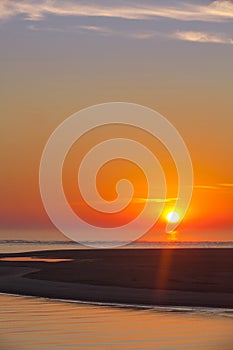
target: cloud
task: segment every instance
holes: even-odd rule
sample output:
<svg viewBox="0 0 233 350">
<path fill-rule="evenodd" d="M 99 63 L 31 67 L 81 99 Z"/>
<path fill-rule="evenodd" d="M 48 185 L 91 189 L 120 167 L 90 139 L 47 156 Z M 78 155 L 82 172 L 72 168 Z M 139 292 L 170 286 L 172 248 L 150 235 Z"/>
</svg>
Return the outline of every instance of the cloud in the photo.
<svg viewBox="0 0 233 350">
<path fill-rule="evenodd" d="M 71 30 L 67 28 L 58 27 L 44 26 L 38 26 L 34 24 L 30 24 L 27 28 L 33 31 L 41 31 L 52 32 L 56 32 L 61 33 L 68 32 Z"/>
<path fill-rule="evenodd" d="M 225 189 L 229 188 L 233 188 L 233 184 L 231 183 L 218 183 L 220 184 L 212 185 L 195 185 L 194 188 L 199 189 L 209 189 L 220 190 L 225 188 Z"/>
<path fill-rule="evenodd" d="M 207 5 L 202 5 L 180 1 L 176 3 L 176 6 L 159 5 L 143 2 L 143 5 L 132 0 L 126 3 L 121 0 L 109 2 L 102 0 L 95 2 L 86 1 L 84 2 L 80 1 L 42 0 L 43 1 L 29 0 L 20 1 L 12 0 L 0 0 L 0 19 L 9 19 L 20 14 L 23 19 L 34 21 L 42 21 L 48 15 L 62 16 L 91 17 L 100 17 L 149 20 L 161 17 L 169 19 L 174 19 L 182 21 L 207 21 L 224 22 L 233 19 L 233 1 L 214 1 Z M 126 31 L 93 25 L 78 25 L 53 27 L 41 25 L 30 24 L 28 29 L 35 30 L 65 32 L 92 32 L 101 35 L 123 36 L 128 38 L 137 39 L 143 39 L 160 38 L 203 43 L 233 44 L 233 39 L 228 37 L 222 33 L 209 33 L 201 31 L 177 31 L 173 33 L 166 33 L 151 31 Z"/>
<path fill-rule="evenodd" d="M 217 34 L 201 32 L 186 32 L 164 33 L 156 31 L 144 31 L 136 32 L 128 31 L 128 32 L 120 30 L 112 29 L 110 27 L 87 25 L 72 26 L 58 27 L 52 27 L 41 25 L 29 24 L 28 28 L 34 31 L 43 31 L 66 32 L 88 32 L 104 36 L 117 36 L 126 38 L 139 39 L 139 40 L 157 38 L 169 39 L 195 42 L 206 43 L 214 43 L 229 44 L 233 44 L 233 39 L 228 38 L 222 34 Z"/>
<path fill-rule="evenodd" d="M 84 25 L 82 26 L 76 26 L 76 29 L 79 30 L 96 33 L 100 35 L 104 35 L 121 36 L 126 38 L 143 39 L 148 39 L 157 36 L 163 36 L 159 33 L 154 31 L 143 31 L 139 32 L 135 31 L 134 32 L 130 31 L 126 32 L 121 30 L 112 29 L 108 27 L 96 26 L 88 26 Z"/>
<path fill-rule="evenodd" d="M 7 19 L 21 14 L 26 20 L 42 20 L 46 15 L 69 16 L 102 17 L 145 20 L 152 19 L 159 17 L 184 21 L 228 22 L 233 18 L 233 2 L 226 0 L 220 0 L 214 1 L 207 5 L 201 5 L 184 1 L 177 2 L 175 6 L 162 5 L 143 2 L 141 4 L 132 0 L 128 2 L 122 1 L 107 2 L 103 0 L 96 2 L 85 1 L 85 2 L 72 0 L 68 1 L 54 0 L 43 0 L 39 1 L 31 0 L 20 1 L 12 0 L 1 0 L 0 5 L 0 19 Z"/>
<path fill-rule="evenodd" d="M 80 29 L 83 29 L 88 31 L 101 32 L 101 33 L 104 32 L 109 32 L 109 28 L 97 26 L 88 26 L 82 25 L 84 26 L 79 26 Z"/>
<path fill-rule="evenodd" d="M 195 185 L 194 188 L 199 189 L 218 189 L 220 188 L 216 186 L 206 185 Z"/>
<path fill-rule="evenodd" d="M 77 25 L 61 27 L 52 27 L 41 25 L 29 24 L 28 28 L 35 31 L 43 31 L 66 32 L 88 32 L 100 35 L 107 36 L 116 36 L 120 37 L 136 39 L 140 40 L 147 39 L 158 38 L 187 41 L 202 43 L 228 44 L 233 44 L 233 39 L 228 38 L 221 33 L 214 33 L 187 31 L 180 31 L 173 33 L 165 33 L 154 31 L 124 31 L 110 28 L 105 26 L 83 25 Z"/>
<path fill-rule="evenodd" d="M 179 199 L 176 197 L 172 198 L 168 198 L 164 199 L 158 198 L 136 198 L 135 197 L 134 202 L 141 203 L 149 202 L 160 203 L 168 203 L 177 201 Z"/>
<path fill-rule="evenodd" d="M 220 185 L 218 186 L 229 188 L 233 188 L 233 183 L 222 183 L 217 185 Z"/>
<path fill-rule="evenodd" d="M 233 39 L 227 37 L 223 34 L 214 34 L 205 32 L 185 31 L 178 31 L 172 35 L 173 38 L 184 41 L 198 42 L 203 43 L 212 43 L 229 44 L 233 44 Z"/>
</svg>

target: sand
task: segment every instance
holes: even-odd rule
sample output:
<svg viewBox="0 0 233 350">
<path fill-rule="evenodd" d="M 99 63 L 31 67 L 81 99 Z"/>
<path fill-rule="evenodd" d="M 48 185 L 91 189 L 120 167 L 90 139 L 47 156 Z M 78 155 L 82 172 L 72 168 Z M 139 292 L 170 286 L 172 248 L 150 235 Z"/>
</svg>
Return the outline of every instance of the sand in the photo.
<svg viewBox="0 0 233 350">
<path fill-rule="evenodd" d="M 233 308 L 233 249 L 113 249 L 111 250 L 61 250 L 32 252 L 13 254 L 1 254 L 0 258 L 9 258 L 0 261 L 0 292 L 62 299 L 79 300 L 93 302 L 152 305 L 216 307 Z M 41 258 L 49 259 L 43 262 Z M 58 259 L 73 259 L 62 261 Z M 28 261 L 22 257 L 29 257 Z M 12 256 L 14 261 L 9 261 Z M 18 262 L 15 257 L 20 257 Z"/>
</svg>

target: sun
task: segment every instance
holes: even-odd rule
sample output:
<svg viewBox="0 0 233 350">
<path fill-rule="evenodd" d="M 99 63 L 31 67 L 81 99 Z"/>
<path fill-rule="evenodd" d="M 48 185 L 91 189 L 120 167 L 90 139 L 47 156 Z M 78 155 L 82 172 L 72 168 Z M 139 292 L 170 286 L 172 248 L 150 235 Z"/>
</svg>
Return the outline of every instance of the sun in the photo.
<svg viewBox="0 0 233 350">
<path fill-rule="evenodd" d="M 180 217 L 178 213 L 176 212 L 169 212 L 166 217 L 168 222 L 174 223 L 178 222 Z"/>
</svg>

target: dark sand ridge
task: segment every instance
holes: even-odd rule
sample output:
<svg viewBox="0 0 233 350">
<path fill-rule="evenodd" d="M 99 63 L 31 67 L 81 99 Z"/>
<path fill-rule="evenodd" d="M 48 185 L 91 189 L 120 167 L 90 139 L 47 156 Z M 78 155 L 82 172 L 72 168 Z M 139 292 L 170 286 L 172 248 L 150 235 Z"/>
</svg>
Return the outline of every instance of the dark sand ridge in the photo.
<svg viewBox="0 0 233 350">
<path fill-rule="evenodd" d="M 99 302 L 154 305 L 195 306 L 222 307 L 233 308 L 233 249 L 229 249 L 124 249 L 102 250 L 63 250 L 32 252 L 13 254 L 1 254 L 0 258 L 7 257 L 33 257 L 51 259 L 74 259 L 70 261 L 54 262 L 30 261 L 0 261 L 0 273 L 1 279 L 0 292 L 21 294 L 63 299 L 68 299 Z"/>
</svg>

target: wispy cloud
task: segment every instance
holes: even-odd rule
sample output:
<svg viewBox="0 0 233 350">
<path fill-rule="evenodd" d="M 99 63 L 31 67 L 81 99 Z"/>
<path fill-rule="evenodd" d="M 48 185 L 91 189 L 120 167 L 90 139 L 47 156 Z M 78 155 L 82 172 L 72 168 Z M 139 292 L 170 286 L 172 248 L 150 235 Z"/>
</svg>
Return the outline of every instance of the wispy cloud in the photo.
<svg viewBox="0 0 233 350">
<path fill-rule="evenodd" d="M 233 188 L 233 183 L 222 183 L 217 185 L 220 185 L 218 186 L 229 188 Z"/>
<path fill-rule="evenodd" d="M 166 33 L 155 31 L 130 31 L 126 32 L 121 30 L 113 29 L 109 27 L 103 26 L 84 25 L 63 27 L 52 27 L 41 25 L 30 24 L 29 29 L 36 31 L 43 31 L 66 32 L 82 32 L 86 33 L 88 32 L 104 36 L 118 36 L 126 38 L 139 39 L 139 40 L 156 38 L 160 38 L 178 40 L 196 42 L 204 43 L 208 43 L 233 44 L 233 39 L 227 37 L 223 34 L 217 34 L 202 32 L 184 32 Z"/>
<path fill-rule="evenodd" d="M 148 30 L 140 31 L 133 31 L 128 30 L 128 31 L 112 28 L 105 26 L 87 25 L 57 26 L 48 26 L 37 22 L 36 24 L 35 22 L 28 25 L 28 28 L 33 31 L 37 31 L 68 32 L 87 33 L 87 32 L 100 35 L 101 36 L 115 36 L 127 38 L 140 39 L 148 39 L 158 37 L 169 37 L 163 34 L 156 31 L 146 31 Z"/>
<path fill-rule="evenodd" d="M 21 15 L 28 20 L 42 20 L 45 16 L 50 14 L 60 16 L 75 16 L 120 18 L 129 19 L 153 19 L 159 17 L 184 21 L 193 21 L 224 22 L 233 19 L 233 3 L 229 0 L 216 0 L 207 5 L 201 5 L 184 1 L 177 2 L 174 6 L 163 5 L 147 3 L 144 0 L 141 4 L 133 1 L 127 1 L 127 6 L 125 1 L 115 1 L 107 2 L 102 0 L 97 3 L 87 1 L 83 2 L 79 1 L 43 0 L 39 1 L 33 0 L 15 1 L 17 0 L 1 0 L 0 5 L 0 18 L 4 19 L 8 19 L 17 15 Z"/>
<path fill-rule="evenodd" d="M 82 25 L 84 26 L 77 26 L 76 29 L 79 30 L 96 33 L 100 35 L 104 35 L 121 36 L 126 38 L 143 39 L 147 39 L 155 37 L 161 37 L 162 35 L 163 34 L 153 31 L 133 31 L 135 32 L 129 31 L 124 31 L 110 28 L 105 26 L 106 27 L 98 26 L 88 26 Z"/>
<path fill-rule="evenodd" d="M 175 202 L 179 199 L 176 197 L 172 198 L 167 198 L 163 199 L 159 198 L 136 198 L 135 197 L 134 202 L 139 203 L 151 202 L 158 203 L 166 203 Z"/>
<path fill-rule="evenodd" d="M 219 189 L 219 187 L 218 186 L 206 185 L 195 185 L 194 188 L 199 189 Z"/>
<path fill-rule="evenodd" d="M 233 44 L 233 39 L 227 37 L 223 34 L 214 34 L 205 32 L 187 31 L 178 31 L 172 35 L 173 38 L 184 41 L 198 42 L 203 43 L 212 43 L 229 44 Z"/>
<path fill-rule="evenodd" d="M 19 1 L 13 0 L 0 0 L 0 19 L 9 19 L 20 14 L 23 19 L 32 21 L 36 21 L 45 19 L 47 15 L 63 16 L 90 17 L 101 17 L 148 20 L 160 17 L 185 21 L 207 21 L 224 22 L 233 19 L 233 1 L 214 1 L 207 5 L 201 5 L 189 2 L 180 1 L 176 2 L 176 6 L 169 6 L 164 3 L 162 5 L 143 2 L 143 5 L 132 0 L 126 3 L 121 0 L 117 1 L 107 2 L 103 0 L 93 3 L 89 1 L 84 2 L 80 1 L 43 0 L 42 1 L 30 0 Z M 143 39 L 160 38 L 202 43 L 233 44 L 233 39 L 222 33 L 210 33 L 203 31 L 177 31 L 169 33 L 158 32 L 151 30 L 133 31 L 128 28 L 125 30 L 91 24 L 67 26 L 67 24 L 55 27 L 43 24 L 37 21 L 38 25 L 34 23 L 29 25 L 29 29 L 34 30 L 64 32 L 90 32 L 105 36 L 121 36 L 134 39 Z"/>
<path fill-rule="evenodd" d="M 83 25 L 84 26 L 79 26 L 80 29 L 85 29 L 83 30 L 98 32 L 102 33 L 103 32 L 105 33 L 110 31 L 110 29 L 106 27 L 95 26 L 91 26 Z"/>
<path fill-rule="evenodd" d="M 194 188 L 199 189 L 203 189 L 218 190 L 222 189 L 233 188 L 233 184 L 231 183 L 218 183 L 220 184 L 210 185 L 195 185 Z"/>
</svg>

